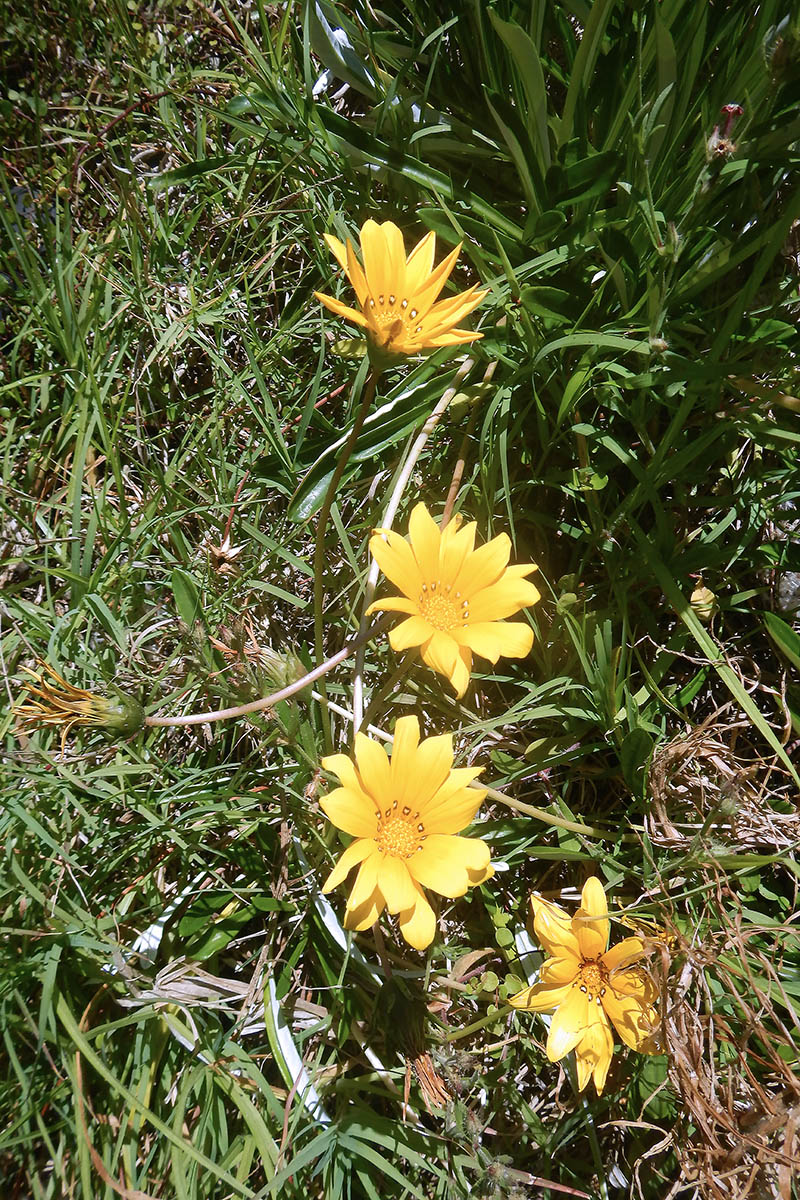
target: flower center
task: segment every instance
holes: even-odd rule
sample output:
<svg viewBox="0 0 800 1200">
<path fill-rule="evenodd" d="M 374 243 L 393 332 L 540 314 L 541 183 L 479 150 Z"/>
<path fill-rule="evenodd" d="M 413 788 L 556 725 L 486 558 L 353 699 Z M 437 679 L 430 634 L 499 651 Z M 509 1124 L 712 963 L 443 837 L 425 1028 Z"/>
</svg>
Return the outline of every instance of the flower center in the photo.
<svg viewBox="0 0 800 1200">
<path fill-rule="evenodd" d="M 601 997 L 604 993 L 608 978 L 605 968 L 597 960 L 584 960 L 579 969 L 580 982 L 581 990 L 587 992 L 590 1000 L 596 996 Z"/>
<path fill-rule="evenodd" d="M 401 813 L 397 813 L 396 802 L 394 806 L 378 816 L 378 824 L 376 838 L 377 846 L 382 853 L 406 859 L 419 850 L 425 838 L 424 825 L 419 820 L 419 812 L 412 813 L 409 807 L 404 807 Z"/>
<path fill-rule="evenodd" d="M 420 333 L 422 328 L 421 324 L 414 324 L 418 316 L 418 311 L 406 297 L 399 298 L 394 294 L 381 294 L 377 296 L 368 296 L 363 307 L 376 330 L 380 345 L 387 349 L 391 349 L 392 343 L 405 337 L 412 338 Z"/>
<path fill-rule="evenodd" d="M 418 600 L 419 610 L 424 619 L 438 631 L 447 631 L 459 625 L 466 625 L 469 615 L 469 602 L 461 596 L 460 592 L 451 593 L 451 585 L 442 586 L 441 581 L 438 580 L 429 584 L 423 584 Z"/>
</svg>

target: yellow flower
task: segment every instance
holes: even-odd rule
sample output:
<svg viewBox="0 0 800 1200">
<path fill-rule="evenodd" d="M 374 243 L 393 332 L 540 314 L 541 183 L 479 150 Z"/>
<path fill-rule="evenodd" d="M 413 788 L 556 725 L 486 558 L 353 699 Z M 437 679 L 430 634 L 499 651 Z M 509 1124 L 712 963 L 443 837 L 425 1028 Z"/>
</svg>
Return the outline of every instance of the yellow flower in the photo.
<svg viewBox="0 0 800 1200">
<path fill-rule="evenodd" d="M 608 950 L 609 932 L 608 909 L 603 885 L 597 877 L 589 878 L 583 888 L 580 907 L 571 919 L 561 907 L 532 895 L 531 899 L 535 932 L 549 957 L 540 969 L 541 982 L 512 996 L 509 1002 L 513 1007 L 541 1013 L 554 1009 L 546 1047 L 548 1058 L 555 1063 L 575 1048 L 579 1091 L 584 1089 L 593 1075 L 598 1095 L 602 1092 L 614 1050 L 609 1018 L 621 1040 L 630 1048 L 647 1053 L 659 1053 L 656 1034 L 659 1019 L 655 1003 L 658 991 L 648 973 L 638 965 L 646 953 L 643 940 L 631 936 Z"/>
<path fill-rule="evenodd" d="M 144 714 L 140 705 L 131 697 L 120 695 L 116 700 L 99 696 L 88 690 L 76 687 L 66 681 L 47 663 L 41 661 L 39 674 L 24 668 L 31 678 L 25 685 L 31 697 L 27 703 L 17 705 L 15 711 L 23 727 L 52 726 L 62 729 L 61 746 L 63 754 L 67 737 L 74 726 L 106 727 L 129 735 L 144 726 Z"/>
<path fill-rule="evenodd" d="M 504 620 L 540 599 L 540 592 L 525 577 L 538 568 L 533 564 L 507 566 L 512 542 L 504 533 L 474 551 L 476 523 L 461 526 L 454 519 L 442 531 L 421 502 L 412 511 L 409 523 L 410 544 L 394 531 L 377 529 L 370 541 L 370 550 L 385 575 L 401 590 L 403 596 L 390 596 L 373 603 L 367 612 L 382 610 L 402 612 L 409 616 L 389 633 L 390 645 L 397 652 L 419 645 L 423 661 L 448 678 L 460 698 L 468 687 L 473 652 L 495 664 L 500 657 L 526 657 L 534 640 L 529 624 Z"/>
<path fill-rule="evenodd" d="M 327 308 L 364 329 L 371 347 L 383 356 L 416 354 L 425 349 L 466 343 L 482 337 L 481 333 L 457 328 L 458 323 L 478 305 L 487 293 L 474 285 L 465 292 L 435 302 L 452 271 L 461 247 L 460 243 L 434 270 L 435 234 L 431 231 L 419 242 L 406 259 L 402 231 L 393 223 L 367 220 L 360 231 L 363 268 L 349 239 L 345 247 L 337 238 L 326 234 L 325 240 L 355 289 L 361 312 L 334 298 L 318 292 L 313 293 Z"/>
<path fill-rule="evenodd" d="M 322 758 L 322 768 L 337 775 L 342 785 L 320 800 L 320 806 L 334 825 L 355 838 L 342 855 L 323 886 L 324 893 L 338 886 L 356 865 L 360 867 L 347 902 L 344 928 L 362 930 L 374 923 L 385 909 L 398 916 L 400 929 L 407 943 L 422 951 L 434 938 L 435 915 L 423 892 L 424 886 L 453 899 L 493 876 L 489 848 L 483 840 L 454 836 L 471 822 L 486 793 L 468 786 L 483 768 L 453 768 L 452 734 L 421 740 L 417 717 L 407 715 L 396 722 L 391 760 L 381 745 L 360 733 L 355 736 L 355 761 L 343 753 Z"/>
</svg>

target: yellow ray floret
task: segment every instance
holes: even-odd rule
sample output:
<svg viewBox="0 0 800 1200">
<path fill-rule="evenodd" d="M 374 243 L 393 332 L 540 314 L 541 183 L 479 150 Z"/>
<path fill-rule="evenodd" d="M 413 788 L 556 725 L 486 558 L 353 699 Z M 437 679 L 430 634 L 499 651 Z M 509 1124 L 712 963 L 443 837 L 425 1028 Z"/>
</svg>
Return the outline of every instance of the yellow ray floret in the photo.
<svg viewBox="0 0 800 1200">
<path fill-rule="evenodd" d="M 598 1094 L 602 1092 L 613 1055 L 613 1038 L 609 1021 L 625 1045 L 643 1053 L 659 1053 L 657 991 L 653 980 L 641 964 L 646 952 L 642 939 L 630 936 L 609 950 L 609 920 L 605 892 L 598 877 L 589 878 L 583 888 L 580 907 L 572 918 L 560 907 L 538 897 L 531 896 L 535 932 L 549 957 L 540 969 L 541 982 L 510 997 L 511 1006 L 535 1012 L 553 1012 L 546 1050 L 553 1063 L 575 1049 L 579 1091 L 584 1089 L 593 1077 Z"/>
<path fill-rule="evenodd" d="M 322 891 L 328 892 L 343 882 L 352 869 L 359 868 L 346 905 L 345 928 L 363 931 L 379 918 L 384 909 L 397 916 L 402 936 L 416 949 L 423 950 L 433 941 L 436 917 L 423 892 L 425 887 L 453 899 L 493 876 L 489 847 L 482 840 L 456 835 L 472 821 L 486 793 L 469 786 L 483 768 L 453 768 L 452 735 L 446 734 L 421 741 L 417 717 L 407 715 L 396 722 L 391 759 L 380 744 L 360 733 L 356 735 L 354 759 L 342 753 L 323 758 L 322 767 L 338 776 L 342 785 L 320 800 L 320 807 L 335 826 L 354 837 L 326 881 Z"/>
<path fill-rule="evenodd" d="M 370 344 L 383 355 L 414 355 L 423 350 L 470 342 L 484 335 L 458 327 L 458 323 L 478 306 L 487 293 L 475 285 L 464 292 L 437 302 L 438 297 L 452 271 L 461 248 L 460 244 L 434 269 L 435 233 L 429 232 L 406 257 L 402 231 L 393 223 L 367 220 L 362 228 L 360 238 L 363 267 L 349 239 L 346 245 L 331 235 L 325 235 L 326 242 L 353 286 L 360 306 L 360 311 L 346 305 L 335 298 L 319 292 L 313 293 L 327 308 L 364 329 Z"/>
<path fill-rule="evenodd" d="M 473 652 L 495 664 L 500 657 L 526 657 L 533 644 L 533 632 L 528 624 L 505 619 L 540 600 L 539 590 L 525 578 L 538 568 L 533 564 L 508 565 L 512 542 L 504 533 L 475 550 L 476 523 L 462 525 L 456 519 L 441 530 L 422 502 L 411 511 L 408 541 L 393 531 L 376 529 L 369 549 L 385 575 L 403 594 L 375 601 L 368 611 L 389 610 L 408 615 L 388 636 L 395 652 L 418 646 L 425 663 L 449 679 L 458 696 L 464 695 L 469 682 Z"/>
</svg>

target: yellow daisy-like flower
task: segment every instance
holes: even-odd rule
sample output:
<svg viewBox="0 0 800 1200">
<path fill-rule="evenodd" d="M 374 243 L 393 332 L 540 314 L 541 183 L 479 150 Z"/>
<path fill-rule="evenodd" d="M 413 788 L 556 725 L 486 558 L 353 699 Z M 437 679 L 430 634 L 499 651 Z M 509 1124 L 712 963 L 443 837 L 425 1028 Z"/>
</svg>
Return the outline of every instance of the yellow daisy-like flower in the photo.
<svg viewBox="0 0 800 1200">
<path fill-rule="evenodd" d="M 468 687 L 473 652 L 495 664 L 500 657 L 525 657 L 532 647 L 533 633 L 528 623 L 505 620 L 540 599 L 540 592 L 526 577 L 538 568 L 533 564 L 508 565 L 512 542 L 505 533 L 474 550 L 476 523 L 460 526 L 456 519 L 441 530 L 422 502 L 414 507 L 409 522 L 410 543 L 394 531 L 377 529 L 370 541 L 370 550 L 385 575 L 401 590 L 403 596 L 390 596 L 374 602 L 367 611 L 389 610 L 404 613 L 409 616 L 389 633 L 390 644 L 396 652 L 419 646 L 424 662 L 448 678 L 460 698 Z"/>
<path fill-rule="evenodd" d="M 572 918 L 560 907 L 536 896 L 531 896 L 535 932 L 550 957 L 541 965 L 541 982 L 512 996 L 509 1002 L 514 1007 L 536 1012 L 554 1010 L 545 1051 L 553 1063 L 575 1049 L 579 1091 L 583 1090 L 593 1076 L 598 1095 L 602 1092 L 613 1054 L 613 1041 L 609 1019 L 622 1042 L 632 1049 L 647 1053 L 660 1053 L 656 1034 L 659 1022 L 656 1005 L 657 989 L 647 971 L 639 966 L 646 952 L 642 939 L 630 936 L 608 950 L 609 926 L 607 902 L 602 882 L 593 876 L 584 885 L 579 909 Z"/>
<path fill-rule="evenodd" d="M 343 753 L 322 758 L 322 767 L 338 776 L 342 785 L 320 800 L 320 806 L 333 824 L 356 839 L 346 848 L 322 888 L 325 893 L 338 886 L 355 866 L 360 866 L 346 906 L 345 929 L 364 930 L 377 920 L 385 908 L 398 917 L 401 934 L 410 945 L 422 951 L 433 941 L 436 917 L 422 890 L 425 886 L 450 899 L 464 895 L 469 887 L 485 882 L 493 873 L 488 845 L 481 840 L 455 835 L 471 822 L 486 793 L 469 785 L 483 768 L 453 768 L 452 734 L 421 740 L 417 717 L 407 715 L 396 722 L 391 759 L 380 744 L 360 733 L 355 736 L 355 761 Z"/>
<path fill-rule="evenodd" d="M 434 269 L 436 239 L 433 231 L 423 237 L 406 259 L 402 231 L 393 222 L 378 223 L 370 219 L 362 227 L 360 237 L 363 265 L 358 261 L 351 241 L 343 245 L 337 238 L 326 234 L 324 239 L 354 287 L 361 311 L 351 308 L 335 298 L 319 292 L 313 293 L 327 308 L 364 329 L 370 344 L 382 355 L 414 355 L 423 350 L 469 342 L 483 337 L 481 333 L 457 328 L 458 323 L 478 305 L 487 293 L 475 285 L 463 293 L 435 302 L 454 267 L 461 248 L 461 243 Z"/>
</svg>

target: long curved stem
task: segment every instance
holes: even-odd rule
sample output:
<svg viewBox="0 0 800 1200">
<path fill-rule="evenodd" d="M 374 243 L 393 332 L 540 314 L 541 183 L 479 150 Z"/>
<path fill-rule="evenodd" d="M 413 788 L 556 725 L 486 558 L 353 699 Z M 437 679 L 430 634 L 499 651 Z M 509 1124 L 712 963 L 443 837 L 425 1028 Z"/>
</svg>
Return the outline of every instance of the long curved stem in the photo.
<svg viewBox="0 0 800 1200">
<path fill-rule="evenodd" d="M 360 405 L 350 434 L 340 455 L 333 475 L 327 489 L 318 520 L 313 562 L 314 570 L 314 622 L 315 660 L 318 666 L 323 662 L 323 636 L 324 630 L 323 615 L 324 593 L 325 537 L 328 522 L 337 491 L 369 409 L 373 401 L 380 372 L 372 367 L 366 381 Z M 329 712 L 324 704 L 321 711 L 325 749 L 329 753 L 332 748 Z M 326 688 L 321 683 L 320 694 L 326 698 Z"/>
<path fill-rule="evenodd" d="M 173 717 L 161 717 L 149 716 L 145 718 L 145 725 L 153 727 L 166 727 L 202 724 L 214 721 L 238 717 L 263 710 L 291 697 L 344 661 L 362 645 L 382 632 L 389 622 L 386 618 L 381 618 L 367 630 L 361 632 L 328 660 L 321 663 L 297 681 L 261 699 L 242 705 L 214 711 Z"/>
</svg>

